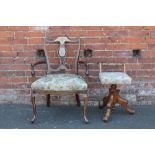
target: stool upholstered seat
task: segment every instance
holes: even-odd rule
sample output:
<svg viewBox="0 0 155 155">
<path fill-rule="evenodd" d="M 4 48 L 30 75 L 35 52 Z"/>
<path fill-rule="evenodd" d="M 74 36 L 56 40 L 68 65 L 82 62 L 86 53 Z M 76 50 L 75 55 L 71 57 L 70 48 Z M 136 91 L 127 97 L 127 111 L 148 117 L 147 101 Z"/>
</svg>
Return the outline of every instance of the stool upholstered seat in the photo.
<svg viewBox="0 0 155 155">
<path fill-rule="evenodd" d="M 102 84 L 131 84 L 131 77 L 127 74 L 124 72 L 100 72 L 99 74 L 99 78 Z"/>
</svg>

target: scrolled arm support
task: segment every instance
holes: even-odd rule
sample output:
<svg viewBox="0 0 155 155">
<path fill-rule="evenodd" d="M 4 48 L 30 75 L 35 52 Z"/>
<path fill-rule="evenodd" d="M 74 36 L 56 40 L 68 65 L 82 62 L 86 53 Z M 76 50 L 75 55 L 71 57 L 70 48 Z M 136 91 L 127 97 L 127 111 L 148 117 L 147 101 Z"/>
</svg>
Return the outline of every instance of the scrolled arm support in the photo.
<svg viewBox="0 0 155 155">
<path fill-rule="evenodd" d="M 35 66 L 39 65 L 40 64 L 46 64 L 46 61 L 40 61 L 38 62 L 37 62 L 33 64 L 31 64 L 31 72 L 32 78 L 32 82 L 34 82 L 36 78 L 35 71 Z"/>
<path fill-rule="evenodd" d="M 85 75 L 88 76 L 89 76 L 89 66 L 87 62 L 85 61 L 81 61 L 83 60 L 79 61 L 79 64 L 84 64 L 85 68 Z"/>
</svg>

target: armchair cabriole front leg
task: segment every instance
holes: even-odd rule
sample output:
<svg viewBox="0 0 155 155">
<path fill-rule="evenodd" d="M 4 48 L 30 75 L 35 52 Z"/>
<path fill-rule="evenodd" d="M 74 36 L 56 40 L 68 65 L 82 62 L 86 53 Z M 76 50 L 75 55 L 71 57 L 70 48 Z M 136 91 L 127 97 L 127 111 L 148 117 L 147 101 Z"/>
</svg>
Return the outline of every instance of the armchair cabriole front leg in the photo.
<svg viewBox="0 0 155 155">
<path fill-rule="evenodd" d="M 33 111 L 33 115 L 31 121 L 30 119 L 31 123 L 35 123 L 34 122 L 36 118 L 36 106 L 35 101 L 35 97 L 32 93 L 31 97 L 32 107 Z"/>
<path fill-rule="evenodd" d="M 87 114 L 88 100 L 88 95 L 86 93 L 84 96 L 84 119 L 85 123 L 88 123 Z"/>
<path fill-rule="evenodd" d="M 35 93 L 32 89 L 31 91 L 31 95 L 32 109 L 32 114 L 33 114 L 31 119 L 30 120 L 31 123 L 35 123 L 34 122 L 36 118 L 36 112 L 37 114 L 36 109 L 35 97 Z M 46 64 L 46 61 L 41 61 L 37 62 L 33 64 L 31 64 L 31 69 L 32 81 L 33 83 L 36 79 L 35 70 L 35 66 L 39 65 L 40 64 Z"/>
</svg>

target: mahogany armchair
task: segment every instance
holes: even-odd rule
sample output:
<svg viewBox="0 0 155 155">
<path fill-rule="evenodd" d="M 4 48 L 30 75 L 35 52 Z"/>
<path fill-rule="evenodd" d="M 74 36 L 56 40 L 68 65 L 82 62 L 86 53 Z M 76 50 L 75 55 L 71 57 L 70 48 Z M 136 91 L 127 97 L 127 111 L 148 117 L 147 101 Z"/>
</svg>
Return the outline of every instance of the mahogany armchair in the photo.
<svg viewBox="0 0 155 155">
<path fill-rule="evenodd" d="M 35 94 L 40 93 L 42 93 L 46 95 L 47 104 L 46 104 L 49 108 L 50 104 L 50 96 L 53 95 L 74 95 L 76 99 L 77 103 L 77 106 L 80 106 L 80 101 L 79 94 L 83 94 L 84 103 L 84 107 L 83 116 L 85 123 L 88 123 L 88 120 L 86 114 L 88 102 L 87 88 L 87 84 L 83 78 L 79 75 L 78 74 L 78 68 L 80 49 L 80 39 L 71 40 L 67 37 L 59 37 L 54 40 L 51 40 L 46 38 L 44 39 L 44 43 L 45 61 L 41 61 L 31 65 L 32 71 L 32 75 L 31 94 L 31 98 L 33 111 L 33 115 L 31 120 L 32 124 L 35 121 L 36 117 L 36 104 L 35 100 L 36 96 Z M 57 45 L 55 46 L 59 45 L 59 48 L 57 52 L 56 52 L 58 57 L 60 61 L 60 63 L 56 65 L 54 63 L 50 63 L 49 53 L 47 49 L 47 46 L 52 44 Z M 43 76 L 36 80 L 35 71 L 34 69 L 36 65 L 43 64 L 44 62 L 47 66 L 47 75 Z M 67 60 L 66 62 L 67 57 L 68 47 L 67 49 L 65 45 L 67 44 L 67 47 L 70 45 L 77 48 L 76 50 L 72 50 L 69 52 L 74 52 L 71 54 L 75 54 L 73 64 L 67 64 Z"/>
</svg>

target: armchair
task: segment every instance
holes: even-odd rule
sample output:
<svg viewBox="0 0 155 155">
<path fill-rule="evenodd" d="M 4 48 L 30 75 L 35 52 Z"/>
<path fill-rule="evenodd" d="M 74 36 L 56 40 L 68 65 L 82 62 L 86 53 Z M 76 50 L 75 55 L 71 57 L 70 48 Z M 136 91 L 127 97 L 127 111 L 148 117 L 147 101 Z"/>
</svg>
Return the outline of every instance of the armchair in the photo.
<svg viewBox="0 0 155 155">
<path fill-rule="evenodd" d="M 31 64 L 32 72 L 31 96 L 33 115 L 31 120 L 32 124 L 35 121 L 36 117 L 36 104 L 35 100 L 36 96 L 35 94 L 40 93 L 42 93 L 46 95 L 46 104 L 49 108 L 50 104 L 50 96 L 53 95 L 75 95 L 76 100 L 77 102 L 77 106 L 80 106 L 80 101 L 79 94 L 83 94 L 84 103 L 84 107 L 83 116 L 85 123 L 88 123 L 88 120 L 86 114 L 88 102 L 87 88 L 87 84 L 83 78 L 79 75 L 78 74 L 78 68 L 80 49 L 80 39 L 72 40 L 71 40 L 67 37 L 59 37 L 54 40 L 51 40 L 46 38 L 44 39 L 44 43 L 45 61 L 41 61 L 34 64 Z M 47 48 L 47 46 L 52 44 L 56 45 L 59 45 L 59 48 L 57 52 L 57 56 L 59 59 L 59 64 L 55 65 L 56 64 L 50 62 L 49 55 Z M 36 80 L 35 71 L 34 69 L 36 65 L 43 64 L 44 62 L 47 66 L 47 75 L 43 76 Z M 65 45 L 67 44 L 67 48 L 70 45 L 77 48 L 76 50 L 71 50 L 70 52 L 74 52 L 72 54 L 74 53 L 74 61 L 67 61 L 72 63 L 67 63 L 66 58 L 67 60 L 67 52 L 69 52 L 67 49 Z"/>
</svg>

